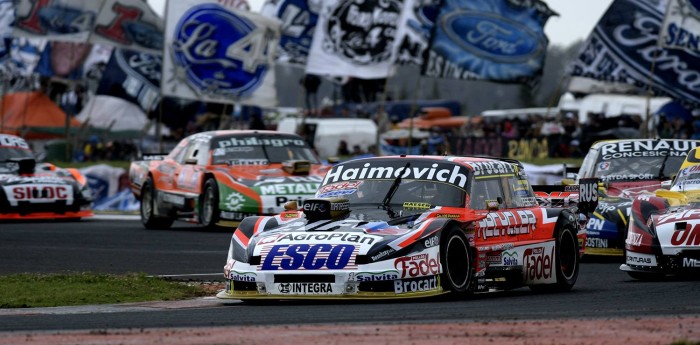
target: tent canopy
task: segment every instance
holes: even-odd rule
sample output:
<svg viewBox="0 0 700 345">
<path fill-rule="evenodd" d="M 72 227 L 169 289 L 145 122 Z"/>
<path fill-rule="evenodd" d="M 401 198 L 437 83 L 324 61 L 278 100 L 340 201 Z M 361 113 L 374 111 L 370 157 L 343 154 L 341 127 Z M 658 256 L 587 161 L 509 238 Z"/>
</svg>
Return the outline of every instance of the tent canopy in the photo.
<svg viewBox="0 0 700 345">
<path fill-rule="evenodd" d="M 22 136 L 26 139 L 45 139 L 65 136 L 66 124 L 66 113 L 62 110 L 42 92 L 35 91 L 33 92 L 21 92 L 5 94 L 0 105 L 0 132 Z M 81 125 L 76 119 L 70 119 L 69 126 L 74 130 Z"/>
<path fill-rule="evenodd" d="M 76 119 L 85 125 L 90 126 L 92 132 L 107 131 L 106 135 L 110 136 L 133 137 L 141 137 L 146 129 L 150 129 L 148 134 L 153 135 L 156 126 L 149 126 L 149 120 L 147 116 L 140 107 L 132 103 L 121 98 L 104 95 L 96 95 L 91 98 L 76 117 Z M 162 126 L 160 135 L 169 135 L 169 130 Z"/>
</svg>

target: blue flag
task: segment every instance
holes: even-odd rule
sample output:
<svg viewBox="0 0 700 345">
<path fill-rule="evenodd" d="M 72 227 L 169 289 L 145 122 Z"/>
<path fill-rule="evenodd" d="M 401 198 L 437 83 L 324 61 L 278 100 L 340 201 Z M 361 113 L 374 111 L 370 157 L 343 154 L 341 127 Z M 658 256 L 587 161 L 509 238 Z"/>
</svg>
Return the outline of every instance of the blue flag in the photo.
<svg viewBox="0 0 700 345">
<path fill-rule="evenodd" d="M 469 80 L 484 80 L 511 83 L 531 82 L 541 75 L 548 43 L 543 27 L 550 16 L 556 15 L 543 1 L 537 0 L 528 1 L 510 0 L 474 0 L 470 1 L 452 0 L 444 0 L 437 18 L 430 46 L 424 58 L 423 74 L 430 77 Z"/>
<path fill-rule="evenodd" d="M 652 0 L 615 0 L 601 19 L 587 40 L 578 57 L 574 60 L 570 69 L 573 76 L 593 79 L 610 83 L 627 84 L 635 87 L 640 91 L 645 91 L 650 84 L 656 96 L 667 95 L 688 104 L 700 104 L 700 61 L 692 50 L 664 48 L 659 39 L 659 35 L 666 11 L 666 5 Z M 578 88 L 576 91 L 587 92 Z"/>
<path fill-rule="evenodd" d="M 103 73 L 97 92 L 97 94 L 108 95 L 121 98 L 138 105 L 146 112 L 152 111 L 157 107 L 160 100 L 160 85 L 162 70 L 162 57 L 159 55 L 150 54 L 143 52 L 120 49 L 115 49 Z"/>
<path fill-rule="evenodd" d="M 264 16 L 277 18 L 282 22 L 281 31 L 281 35 L 278 50 L 278 62 L 287 63 L 292 65 L 305 66 L 311 45 L 314 31 L 318 18 L 318 14 L 321 4 L 320 0 L 277 0 L 268 0 L 263 7 L 261 12 Z"/>
</svg>

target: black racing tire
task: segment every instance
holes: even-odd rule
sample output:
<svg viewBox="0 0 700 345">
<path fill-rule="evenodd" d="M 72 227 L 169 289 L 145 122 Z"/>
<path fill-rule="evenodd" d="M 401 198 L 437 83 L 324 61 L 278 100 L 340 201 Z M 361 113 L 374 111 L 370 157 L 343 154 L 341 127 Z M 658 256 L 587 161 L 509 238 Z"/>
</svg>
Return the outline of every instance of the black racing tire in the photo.
<svg viewBox="0 0 700 345">
<path fill-rule="evenodd" d="M 155 189 L 151 176 L 144 183 L 141 190 L 140 214 L 142 223 L 146 229 L 157 230 L 169 229 L 174 221 L 174 217 L 164 217 L 155 215 Z"/>
<path fill-rule="evenodd" d="M 441 278 L 441 283 L 444 291 L 460 296 L 466 295 L 472 291 L 474 275 L 474 269 L 472 265 L 472 258 L 470 254 L 470 248 L 467 239 L 462 230 L 455 226 L 450 226 L 444 230 L 440 240 L 440 257 L 443 272 Z"/>
<path fill-rule="evenodd" d="M 571 290 L 576 282 L 579 274 L 580 263 L 578 243 L 577 237 L 569 227 L 563 227 L 557 234 L 555 245 L 555 257 L 554 268 L 556 272 L 556 283 L 544 285 L 530 285 L 531 290 L 545 292 L 562 292 Z"/>
<path fill-rule="evenodd" d="M 205 182 L 200 198 L 198 214 L 199 214 L 199 221 L 206 229 L 214 229 L 218 228 L 217 224 L 219 221 L 220 211 L 218 206 L 219 204 L 219 191 L 217 181 L 213 178 L 208 178 Z"/>
</svg>

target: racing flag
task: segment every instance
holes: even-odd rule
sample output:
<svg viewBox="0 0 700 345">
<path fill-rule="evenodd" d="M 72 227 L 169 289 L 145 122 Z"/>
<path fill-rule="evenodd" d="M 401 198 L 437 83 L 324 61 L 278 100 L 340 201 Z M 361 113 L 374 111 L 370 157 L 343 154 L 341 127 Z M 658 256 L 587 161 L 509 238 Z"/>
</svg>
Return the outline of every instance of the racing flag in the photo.
<svg viewBox="0 0 700 345">
<path fill-rule="evenodd" d="M 672 2 L 669 8 L 670 16 L 663 25 L 667 4 L 652 0 L 615 0 L 608 9 L 590 35 L 579 54 L 570 67 L 571 75 L 613 83 L 633 85 L 639 90 L 645 89 L 651 84 L 656 95 L 668 95 L 685 103 L 700 104 L 700 91 L 697 87 L 697 80 L 700 80 L 700 60 L 697 53 L 698 32 L 691 34 L 690 30 L 695 30 L 689 21 L 676 21 L 678 8 L 673 5 L 685 3 L 682 7 L 685 14 L 697 12 L 695 1 Z M 666 36 L 659 42 L 662 25 L 666 27 Z M 663 46 L 671 47 L 684 49 L 668 49 Z M 585 92 L 589 90 L 576 89 Z"/>
<path fill-rule="evenodd" d="M 444 0 L 437 17 L 434 33 L 422 67 L 423 74 L 430 77 L 469 80 L 486 80 L 498 82 L 517 83 L 533 81 L 541 75 L 547 48 L 548 40 L 543 30 L 545 24 L 549 17 L 556 14 L 542 0 L 522 1 L 496 0 L 476 0 L 470 1 Z"/>
<path fill-rule="evenodd" d="M 219 103 L 239 103 L 264 107 L 273 107 L 277 104 L 275 87 L 274 58 L 280 35 L 280 22 L 275 19 L 225 6 L 229 1 L 203 0 L 179 0 L 169 2 L 166 15 L 165 48 L 163 59 L 162 94 L 168 96 Z"/>
<path fill-rule="evenodd" d="M 15 12 L 13 2 L 13 0 L 0 0 L 0 39 L 8 38 L 12 36 L 12 26 L 14 22 L 15 18 Z"/>
<path fill-rule="evenodd" d="M 118 47 L 123 49 L 143 51 L 152 54 L 162 54 L 163 48 L 163 33 L 164 21 L 151 8 L 145 0 L 106 0 L 97 17 L 95 25 L 89 40 L 92 44 L 100 44 Z"/>
<path fill-rule="evenodd" d="M 151 112 L 157 107 L 160 101 L 160 88 L 162 64 L 162 56 L 160 55 L 121 49 L 114 49 L 111 57 L 102 75 L 96 94 L 118 97 L 140 106 L 146 112 Z"/>
<path fill-rule="evenodd" d="M 669 0 L 669 3 L 665 15 L 661 30 L 661 44 L 668 48 L 683 49 L 700 57 L 700 2 L 688 0 Z"/>
<path fill-rule="evenodd" d="M 407 4 L 409 10 L 405 19 L 407 27 L 404 35 L 400 40 L 397 61 L 398 64 L 410 64 L 422 66 L 424 53 L 428 46 L 434 25 L 440 6 L 440 0 L 417 0 L 411 5 Z"/>
<path fill-rule="evenodd" d="M 261 13 L 265 16 L 279 19 L 282 22 L 280 43 L 278 49 L 277 62 L 303 67 L 306 66 L 308 56 L 321 5 L 321 0 L 268 0 L 263 6 Z"/>
<path fill-rule="evenodd" d="M 385 78 L 393 74 L 400 37 L 405 36 L 406 26 L 406 13 L 412 9 L 413 0 L 325 0 L 322 5 L 314 34 L 306 68 L 306 74 L 341 76 L 349 76 L 362 79 L 372 79 Z"/>
<path fill-rule="evenodd" d="M 13 33 L 14 37 L 43 38 L 49 40 L 55 40 L 67 42 L 86 43 L 95 23 L 96 18 L 103 1 L 87 0 L 15 0 L 16 19 Z"/>
</svg>

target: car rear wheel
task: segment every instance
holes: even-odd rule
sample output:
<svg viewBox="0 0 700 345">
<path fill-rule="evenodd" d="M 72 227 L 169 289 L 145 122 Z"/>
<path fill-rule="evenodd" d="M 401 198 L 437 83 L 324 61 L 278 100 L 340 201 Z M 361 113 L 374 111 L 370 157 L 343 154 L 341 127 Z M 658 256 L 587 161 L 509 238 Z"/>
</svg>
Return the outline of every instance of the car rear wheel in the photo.
<svg viewBox="0 0 700 345">
<path fill-rule="evenodd" d="M 141 195 L 140 212 L 142 223 L 146 229 L 169 229 L 175 219 L 171 217 L 163 217 L 155 215 L 155 190 L 152 179 L 149 177 L 142 187 Z"/>
<path fill-rule="evenodd" d="M 468 242 L 464 234 L 459 228 L 452 226 L 447 229 L 441 238 L 440 247 L 441 263 L 443 271 L 442 278 L 442 286 L 445 291 L 451 292 L 457 294 L 464 294 L 471 291 L 473 272 Z"/>
<path fill-rule="evenodd" d="M 218 184 L 214 178 L 208 178 L 205 183 L 200 201 L 199 215 L 200 223 L 205 227 L 211 229 L 216 228 L 219 221 L 219 199 Z"/>
<path fill-rule="evenodd" d="M 569 227 L 564 227 L 558 232 L 555 244 L 555 259 L 554 268 L 556 271 L 556 283 L 544 285 L 530 285 L 531 289 L 537 291 L 558 292 L 570 290 L 576 282 L 579 272 L 579 254 L 577 237 Z"/>
</svg>

